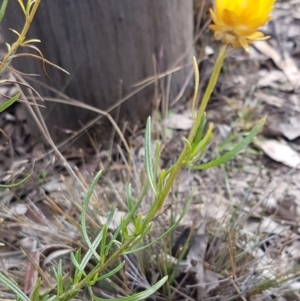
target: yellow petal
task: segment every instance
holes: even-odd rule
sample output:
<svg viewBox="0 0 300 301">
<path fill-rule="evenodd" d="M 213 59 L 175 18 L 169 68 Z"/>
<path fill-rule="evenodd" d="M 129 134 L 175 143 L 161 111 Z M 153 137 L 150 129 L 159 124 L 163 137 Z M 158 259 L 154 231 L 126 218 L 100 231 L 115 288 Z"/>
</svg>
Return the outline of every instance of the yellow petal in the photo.
<svg viewBox="0 0 300 301">
<path fill-rule="evenodd" d="M 256 40 L 260 40 L 265 39 L 264 35 L 261 32 L 257 31 L 260 27 L 267 23 L 270 19 L 270 15 L 273 9 L 276 0 L 214 0 L 214 10 L 210 9 L 210 13 L 213 23 L 209 28 L 215 32 L 214 37 L 220 40 L 221 39 L 224 43 L 231 44 L 234 48 L 242 47 L 249 52 L 249 44 Z"/>
<path fill-rule="evenodd" d="M 264 37 L 264 34 L 261 32 L 258 31 L 251 34 L 252 35 L 247 36 L 247 38 L 253 40 L 260 39 Z"/>
<path fill-rule="evenodd" d="M 239 20 L 238 16 L 233 12 L 229 10 L 225 9 L 223 13 L 223 20 L 225 24 L 229 26 L 234 27 L 240 23 Z"/>
<path fill-rule="evenodd" d="M 242 47 L 243 48 L 249 53 L 250 51 L 249 42 L 247 41 L 248 40 L 242 37 L 239 37 L 238 40 L 240 44 Z"/>
<path fill-rule="evenodd" d="M 215 24 L 218 24 L 219 23 L 219 19 L 217 17 L 215 13 L 212 9 L 209 9 L 209 12 L 212 19 Z"/>
</svg>

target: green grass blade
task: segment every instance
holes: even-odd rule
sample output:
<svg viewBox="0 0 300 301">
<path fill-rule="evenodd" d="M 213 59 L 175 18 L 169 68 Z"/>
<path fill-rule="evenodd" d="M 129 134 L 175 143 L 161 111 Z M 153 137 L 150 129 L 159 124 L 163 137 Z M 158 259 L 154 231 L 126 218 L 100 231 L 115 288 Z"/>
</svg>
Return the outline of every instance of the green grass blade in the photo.
<svg viewBox="0 0 300 301">
<path fill-rule="evenodd" d="M 20 93 L 17 93 L 16 95 L 6 101 L 2 104 L 0 106 L 0 113 L 7 109 L 9 107 L 16 101 L 17 101 L 20 96 Z"/>
</svg>

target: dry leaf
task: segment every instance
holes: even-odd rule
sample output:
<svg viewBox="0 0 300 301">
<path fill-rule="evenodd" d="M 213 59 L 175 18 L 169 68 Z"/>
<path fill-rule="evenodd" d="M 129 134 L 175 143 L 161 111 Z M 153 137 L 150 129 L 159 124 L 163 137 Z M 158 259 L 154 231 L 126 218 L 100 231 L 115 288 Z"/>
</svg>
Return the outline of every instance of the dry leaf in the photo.
<svg viewBox="0 0 300 301">
<path fill-rule="evenodd" d="M 300 168 L 300 157 L 299 153 L 294 150 L 289 146 L 281 143 L 275 140 L 265 140 L 267 141 L 263 141 L 257 142 L 258 146 L 263 150 L 265 154 L 275 161 L 283 164 L 292 168 Z"/>
<path fill-rule="evenodd" d="M 279 69 L 283 71 L 288 80 L 292 83 L 294 89 L 298 88 L 300 85 L 300 73 L 298 68 L 295 62 L 290 56 L 287 52 L 284 52 L 282 56 L 277 50 L 272 47 L 271 47 L 269 43 L 265 41 L 259 41 L 261 42 L 254 43 L 254 46 L 262 53 L 273 60 L 273 61 Z"/>
<path fill-rule="evenodd" d="M 180 130 L 190 130 L 193 124 L 193 118 L 192 120 L 191 116 L 188 116 L 181 114 L 175 114 L 171 116 L 164 120 L 163 124 L 167 127 L 171 129 Z"/>
<path fill-rule="evenodd" d="M 299 118 L 295 117 L 296 118 L 290 118 L 290 123 L 282 124 L 280 124 L 279 128 L 282 133 L 287 139 L 292 140 L 293 140 L 297 138 L 300 136 L 300 125 Z"/>
</svg>

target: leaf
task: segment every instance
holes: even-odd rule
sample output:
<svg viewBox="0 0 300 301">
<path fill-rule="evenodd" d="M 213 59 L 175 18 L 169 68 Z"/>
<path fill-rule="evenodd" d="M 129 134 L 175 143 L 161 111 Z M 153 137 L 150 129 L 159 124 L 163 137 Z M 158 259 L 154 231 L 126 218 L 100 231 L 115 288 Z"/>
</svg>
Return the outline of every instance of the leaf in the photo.
<svg viewBox="0 0 300 301">
<path fill-rule="evenodd" d="M 213 126 L 213 125 L 214 124 L 210 123 L 206 134 L 201 141 L 197 142 L 199 143 L 194 142 L 191 150 L 189 155 L 189 159 L 195 162 L 196 161 L 198 161 L 203 155 L 206 149 L 212 138 Z"/>
<path fill-rule="evenodd" d="M 155 284 L 146 290 L 139 293 L 133 294 L 133 295 L 121 298 L 114 298 L 108 300 L 112 301 L 137 301 L 144 300 L 152 295 L 167 281 L 168 277 L 169 276 L 165 276 L 159 281 Z M 92 291 L 89 286 L 89 290 L 93 299 L 97 301 L 106 301 L 107 299 L 100 298 L 93 295 Z"/>
<path fill-rule="evenodd" d="M 127 202 L 128 210 L 131 211 L 133 207 L 132 192 L 131 188 L 131 184 L 129 183 L 126 190 L 126 194 Z"/>
<path fill-rule="evenodd" d="M 2 283 L 12 291 L 23 301 L 31 301 L 22 290 L 6 277 L 0 272 L 0 282 Z"/>
<path fill-rule="evenodd" d="M 197 132 L 193 143 L 197 143 L 196 144 L 200 142 L 202 138 L 204 129 L 206 122 L 206 113 L 205 111 L 202 117 L 201 122 L 197 130 Z"/>
<path fill-rule="evenodd" d="M 18 186 L 22 184 L 27 181 L 32 174 L 29 174 L 28 176 L 19 182 L 18 183 L 10 184 L 0 185 L 1 188 L 13 188 Z"/>
<path fill-rule="evenodd" d="M 16 101 L 17 101 L 20 96 L 20 93 L 17 93 L 17 94 L 8 100 L 4 102 L 4 103 L 0 105 L 0 113 L 7 109 L 9 107 Z"/>
<path fill-rule="evenodd" d="M 143 250 L 153 245 L 157 242 L 161 240 L 167 235 L 172 232 L 175 228 L 181 221 L 186 214 L 193 196 L 192 192 L 190 192 L 187 202 L 184 207 L 183 211 L 176 222 L 165 232 L 160 236 L 154 240 L 150 243 L 142 246 L 142 247 L 128 251 L 124 252 L 123 254 L 127 255 L 129 254 L 138 252 Z"/>
<path fill-rule="evenodd" d="M 83 237 L 86 243 L 89 248 L 89 250 L 83 260 L 80 266 L 84 268 L 86 263 L 89 261 L 91 254 L 90 252 L 92 252 L 98 261 L 99 259 L 100 261 L 100 256 L 96 253 L 95 249 L 97 248 L 98 244 L 95 244 L 98 242 L 99 244 L 102 238 L 102 231 L 98 234 L 93 244 L 91 242 L 88 236 L 86 228 L 86 214 L 89 202 L 94 190 L 96 185 L 102 174 L 102 171 L 99 171 L 96 175 L 91 184 L 88 190 L 85 198 L 83 202 L 83 206 L 81 216 L 81 225 Z"/>
<path fill-rule="evenodd" d="M 258 141 L 256 144 L 262 149 L 265 154 L 275 161 L 283 164 L 292 168 L 296 168 L 300 169 L 300 154 L 291 148 L 289 145 L 281 143 L 275 140 L 267 140 L 265 141 Z"/>
<path fill-rule="evenodd" d="M 96 253 L 96 249 L 103 238 L 103 235 L 104 227 L 103 227 L 96 237 L 92 244 L 91 243 L 89 239 L 87 240 L 89 241 L 88 244 L 89 248 L 87 253 L 85 255 L 80 265 L 81 269 L 84 269 L 87 264 L 90 260 L 91 256 L 94 255 L 99 262 L 101 260 L 100 256 Z M 109 226 L 113 218 L 114 212 L 114 210 L 112 210 L 109 215 L 106 222 L 107 227 Z"/>
<path fill-rule="evenodd" d="M 6 8 L 7 8 L 8 0 L 3 0 L 0 11 L 0 22 L 1 22 L 5 14 Z"/>
<path fill-rule="evenodd" d="M 23 2 L 20 0 L 16 0 L 18 1 L 21 8 L 25 16 L 26 17 L 27 17 L 25 8 Z"/>
<path fill-rule="evenodd" d="M 105 274 L 101 276 L 97 279 L 97 281 L 101 281 L 106 279 L 109 278 L 114 275 L 118 272 L 124 267 L 125 263 L 125 261 L 122 261 L 117 267 Z"/>
<path fill-rule="evenodd" d="M 158 192 L 157 192 L 155 180 L 152 163 L 151 156 L 151 119 L 152 118 L 148 117 L 146 125 L 145 136 L 144 140 L 145 148 L 145 160 L 146 170 L 149 180 L 151 186 L 156 196 L 157 196 Z"/>
<path fill-rule="evenodd" d="M 261 130 L 267 118 L 263 118 L 257 123 L 247 136 L 230 151 L 218 158 L 210 162 L 204 164 L 193 166 L 191 165 L 187 167 L 191 169 L 196 169 L 200 170 L 207 169 L 214 167 L 219 166 L 227 162 L 233 158 L 240 152 L 246 148 L 252 140 Z"/>
</svg>

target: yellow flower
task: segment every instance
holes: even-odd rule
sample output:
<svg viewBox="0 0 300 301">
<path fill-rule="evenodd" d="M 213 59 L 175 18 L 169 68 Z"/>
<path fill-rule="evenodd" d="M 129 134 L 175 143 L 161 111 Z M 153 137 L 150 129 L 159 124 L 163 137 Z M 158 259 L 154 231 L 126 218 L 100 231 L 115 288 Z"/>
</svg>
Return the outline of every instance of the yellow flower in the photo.
<svg viewBox="0 0 300 301">
<path fill-rule="evenodd" d="M 261 32 L 256 30 L 268 22 L 276 0 L 215 0 L 214 10 L 210 9 L 210 14 L 214 23 L 215 24 L 210 25 L 210 29 L 214 31 L 214 37 L 218 40 L 222 40 L 223 43 L 232 45 L 235 48 L 243 47 L 247 51 L 249 51 L 249 44 L 258 40 L 264 40 L 268 38 Z"/>
</svg>

